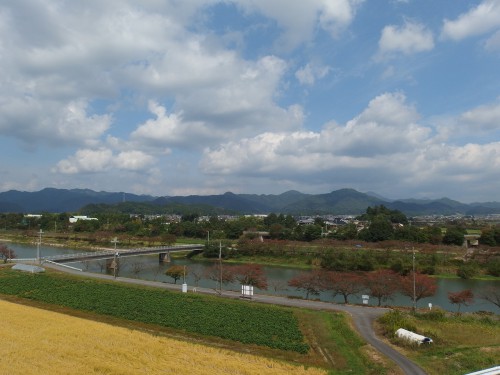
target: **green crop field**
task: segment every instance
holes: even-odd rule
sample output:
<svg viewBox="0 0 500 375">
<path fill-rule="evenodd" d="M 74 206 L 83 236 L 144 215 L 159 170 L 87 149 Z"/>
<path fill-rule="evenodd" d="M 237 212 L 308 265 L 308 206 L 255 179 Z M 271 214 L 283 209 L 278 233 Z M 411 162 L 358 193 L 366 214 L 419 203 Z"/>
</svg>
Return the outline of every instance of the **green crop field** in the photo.
<svg viewBox="0 0 500 375">
<path fill-rule="evenodd" d="M 307 353 L 309 349 L 299 328 L 297 319 L 291 309 L 280 307 L 248 304 L 214 297 L 191 294 L 184 294 L 153 288 L 120 285 L 116 283 L 82 279 L 54 273 L 32 274 L 13 271 L 3 267 L 0 271 L 0 294 L 12 295 L 37 301 L 110 316 L 177 329 L 187 332 L 233 340 L 246 344 L 255 344 L 283 350 Z"/>
</svg>

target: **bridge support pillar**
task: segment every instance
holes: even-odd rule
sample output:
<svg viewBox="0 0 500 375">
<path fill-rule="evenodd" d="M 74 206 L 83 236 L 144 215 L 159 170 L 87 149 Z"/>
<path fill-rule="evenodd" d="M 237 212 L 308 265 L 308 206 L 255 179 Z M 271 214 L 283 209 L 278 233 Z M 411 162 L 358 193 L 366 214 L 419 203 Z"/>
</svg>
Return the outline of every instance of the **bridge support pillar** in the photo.
<svg viewBox="0 0 500 375">
<path fill-rule="evenodd" d="M 170 252 L 168 251 L 164 253 L 159 253 L 159 262 L 161 263 L 165 262 L 170 263 L 171 259 L 170 258 Z"/>
</svg>

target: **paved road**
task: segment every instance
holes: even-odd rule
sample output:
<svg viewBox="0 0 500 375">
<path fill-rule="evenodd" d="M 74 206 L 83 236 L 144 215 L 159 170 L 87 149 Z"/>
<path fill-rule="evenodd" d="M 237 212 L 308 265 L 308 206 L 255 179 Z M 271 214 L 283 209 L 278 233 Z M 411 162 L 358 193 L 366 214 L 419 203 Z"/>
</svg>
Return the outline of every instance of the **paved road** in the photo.
<svg viewBox="0 0 500 375">
<path fill-rule="evenodd" d="M 386 308 L 368 307 L 336 304 L 316 301 L 297 299 L 291 299 L 284 297 L 265 295 L 254 295 L 249 303 L 255 302 L 295 307 L 346 312 L 352 316 L 355 325 L 360 335 L 371 345 L 377 350 L 395 362 L 402 370 L 407 375 L 426 375 L 426 372 L 406 357 L 379 339 L 374 332 L 373 325 L 375 319 L 390 310 Z M 113 276 L 103 274 L 87 273 L 52 264 L 43 264 L 44 267 L 52 268 L 73 274 L 102 279 L 113 280 L 126 283 L 156 287 L 180 291 L 182 285 L 135 279 L 118 277 L 115 280 Z M 228 291 L 223 291 L 222 296 L 227 298 L 240 299 L 240 293 Z M 196 288 L 197 293 L 211 294 L 213 295 L 217 294 L 216 290 L 205 288 Z"/>
</svg>

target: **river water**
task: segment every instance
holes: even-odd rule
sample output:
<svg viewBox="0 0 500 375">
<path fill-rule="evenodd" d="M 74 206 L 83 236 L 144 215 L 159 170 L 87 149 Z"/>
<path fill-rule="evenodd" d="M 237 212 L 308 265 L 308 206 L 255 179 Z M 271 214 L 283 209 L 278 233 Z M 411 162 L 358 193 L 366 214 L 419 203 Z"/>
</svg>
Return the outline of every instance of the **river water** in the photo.
<svg viewBox="0 0 500 375">
<path fill-rule="evenodd" d="M 204 270 L 212 265 L 212 261 L 196 261 L 183 258 L 174 259 L 169 263 L 159 263 L 157 255 L 131 257 L 121 257 L 120 262 L 119 276 L 163 282 L 174 283 L 173 279 L 163 274 L 172 265 L 186 266 L 186 276 L 185 281 L 188 285 L 189 290 L 196 286 L 208 288 L 217 288 L 216 282 L 202 278 L 196 281 L 196 274 L 202 275 Z M 456 311 L 457 307 L 449 303 L 447 296 L 447 292 L 455 292 L 466 289 L 471 289 L 476 297 L 474 303 L 470 306 L 461 306 L 461 312 L 487 311 L 500 313 L 500 309 L 493 304 L 479 298 L 479 293 L 487 287 L 500 288 L 500 280 L 494 281 L 488 281 L 453 279 L 437 279 L 438 287 L 436 295 L 422 299 L 418 303 L 418 308 L 429 308 L 429 302 L 433 307 L 439 307 L 451 311 Z M 288 286 L 286 282 L 304 271 L 291 268 L 264 266 L 263 268 L 267 277 L 269 288 L 263 291 L 255 289 L 254 294 L 273 294 L 297 297 L 305 297 L 304 293 Z M 106 270 L 105 260 L 67 264 L 87 272 L 111 274 L 112 271 Z M 35 258 L 37 253 L 37 247 L 11 243 L 6 244 L 15 252 L 18 258 Z M 40 250 L 41 256 L 45 256 L 85 252 L 78 248 L 78 250 L 60 247 L 52 247 L 41 245 Z M 398 294 L 384 304 L 392 306 L 411 306 L 413 301 L 408 297 Z M 343 303 L 343 297 L 339 296 L 333 297 L 329 292 L 323 292 L 318 296 L 309 296 L 324 301 Z M 242 287 L 238 284 L 226 284 L 222 289 L 240 291 Z M 362 304 L 361 296 L 351 296 L 348 302 Z M 378 302 L 376 298 L 370 298 L 369 305 L 376 305 Z M 232 267 L 232 264 L 224 264 L 224 267 Z M 176 282 L 180 284 L 184 281 L 180 279 Z"/>
</svg>

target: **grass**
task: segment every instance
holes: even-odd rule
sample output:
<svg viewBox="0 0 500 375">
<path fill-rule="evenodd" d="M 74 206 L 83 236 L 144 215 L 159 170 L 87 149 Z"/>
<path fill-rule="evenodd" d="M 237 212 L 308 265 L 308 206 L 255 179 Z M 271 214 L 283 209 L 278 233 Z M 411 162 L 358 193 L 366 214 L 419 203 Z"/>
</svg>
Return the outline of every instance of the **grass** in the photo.
<svg viewBox="0 0 500 375">
<path fill-rule="evenodd" d="M 469 314 L 461 315 L 450 314 L 440 310 L 430 312 L 413 315 L 405 312 L 395 311 L 385 315 L 379 320 L 388 338 L 407 355 L 418 363 L 431 375 L 461 375 L 497 365 L 500 357 L 500 321 L 498 316 L 494 315 Z M 404 328 L 432 338 L 434 343 L 427 345 L 415 346 L 393 337 L 396 328 Z"/>
<path fill-rule="evenodd" d="M 319 311 L 306 310 L 302 310 L 299 314 L 303 330 L 311 347 L 318 366 L 322 363 L 328 363 L 331 369 L 330 374 L 374 374 L 392 374 L 395 370 L 395 365 L 382 358 L 355 333 L 353 332 L 345 315 L 341 313 L 335 313 Z"/>
</svg>

